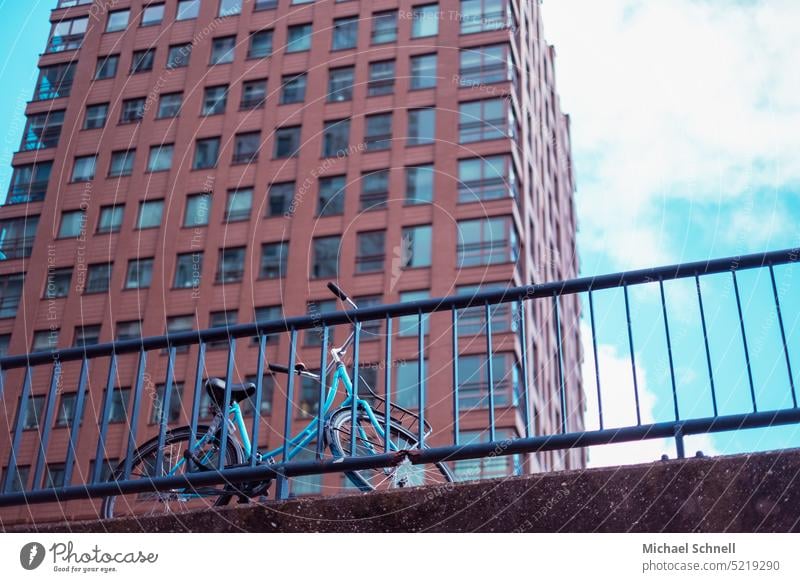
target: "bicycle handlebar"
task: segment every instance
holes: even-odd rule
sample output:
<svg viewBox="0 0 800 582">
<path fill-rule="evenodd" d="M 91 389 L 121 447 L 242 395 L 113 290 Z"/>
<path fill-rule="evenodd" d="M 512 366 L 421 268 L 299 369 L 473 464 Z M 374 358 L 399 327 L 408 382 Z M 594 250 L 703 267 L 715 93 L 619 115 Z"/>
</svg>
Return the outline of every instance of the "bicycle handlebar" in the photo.
<svg viewBox="0 0 800 582">
<path fill-rule="evenodd" d="M 328 282 L 327 286 L 330 291 L 337 297 L 343 301 L 348 302 L 349 298 L 345 292 L 338 286 L 333 282 Z"/>
</svg>

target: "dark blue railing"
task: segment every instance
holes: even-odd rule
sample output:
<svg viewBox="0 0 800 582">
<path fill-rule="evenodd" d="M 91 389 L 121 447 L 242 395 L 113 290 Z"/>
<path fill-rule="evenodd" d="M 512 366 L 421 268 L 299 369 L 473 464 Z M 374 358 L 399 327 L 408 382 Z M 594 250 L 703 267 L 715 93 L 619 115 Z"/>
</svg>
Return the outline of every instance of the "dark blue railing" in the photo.
<svg viewBox="0 0 800 582">
<path fill-rule="evenodd" d="M 8 460 L 0 496 L 0 506 L 73 500 L 185 487 L 198 487 L 271 479 L 286 480 L 294 477 L 389 467 L 410 461 L 414 465 L 568 449 L 649 439 L 675 438 L 678 455 L 683 457 L 685 436 L 800 423 L 789 348 L 774 267 L 798 262 L 799 249 L 765 253 L 439 298 L 196 331 L 0 358 L 0 391 L 7 411 L 18 410 L 12 426 Z M 317 453 L 316 460 L 258 464 L 253 454 L 243 466 L 223 467 L 220 455 L 220 470 L 149 479 L 102 480 L 113 394 L 120 356 L 136 354 L 137 360 L 133 398 L 125 428 L 127 463 L 123 475 L 130 476 L 131 455 L 143 438 L 139 433 L 148 353 L 167 353 L 167 368 L 158 436 L 163 443 L 173 390 L 176 350 L 183 346 L 198 346 L 193 378 L 184 380 L 193 387 L 190 426 L 196 439 L 207 354 L 206 346 L 215 342 L 228 342 L 225 378 L 230 384 L 234 378 L 237 339 L 258 338 L 257 404 L 261 401 L 267 335 L 286 334 L 290 337 L 288 362 L 291 370 L 297 358 L 297 334 L 304 330 L 321 329 L 321 371 L 328 361 L 329 332 L 339 326 L 354 330 L 352 370 L 359 370 L 360 331 L 364 322 L 385 321 L 385 372 L 386 424 L 392 399 L 389 364 L 392 360 L 393 318 L 416 316 L 418 361 L 419 442 L 431 448 L 392 452 L 386 443 L 373 454 L 333 459 Z M 790 385 L 792 407 L 759 411 L 737 273 L 757 269 L 768 271 Z M 735 292 L 738 322 L 747 366 L 752 412 L 720 415 L 709 341 L 711 321 L 707 318 L 700 281 L 705 276 L 730 273 Z M 693 280 L 700 314 L 713 411 L 713 415 L 683 419 L 679 412 L 677 383 L 664 282 L 679 279 Z M 657 284 L 665 337 L 674 419 L 643 424 L 636 366 L 632 313 L 628 292 L 630 286 Z M 636 424 L 610 427 L 605 422 L 599 363 L 595 301 L 596 291 L 622 289 L 634 387 L 631 397 L 636 413 Z M 483 309 L 488 392 L 488 441 L 461 443 L 459 396 L 459 311 L 468 308 Z M 585 293 L 594 354 L 598 429 L 585 430 L 583 417 L 570 422 L 567 399 L 581 388 L 569 390 L 564 357 L 566 343 L 561 322 L 564 297 Z M 498 439 L 492 359 L 494 351 L 492 305 L 516 303 L 516 330 L 520 360 L 522 432 L 520 437 Z M 452 338 L 452 418 L 449 426 L 436 428 L 452 430 L 450 444 L 426 442 L 426 386 L 424 316 L 449 312 Z M 63 486 L 49 489 L 41 486 L 52 435 L 56 398 L 66 363 L 80 362 L 74 408 L 65 456 Z M 72 484 L 91 364 L 100 359 L 108 359 L 106 390 L 100 415 L 94 467 L 86 483 Z M 31 396 L 34 369 L 52 365 L 42 421 L 37 423 L 33 486 L 21 491 L 12 491 L 23 440 L 24 411 Z M 542 385 L 534 348 L 543 330 L 536 326 L 531 334 L 532 306 L 547 301 L 555 344 L 554 385 Z M 534 384 L 539 393 L 557 400 L 559 412 L 547 434 L 537 434 L 531 413 Z M 294 416 L 293 382 L 288 383 L 282 441 L 285 447 Z M 17 409 L 17 391 L 7 386 L 11 374 L 21 377 L 21 395 Z M 252 442 L 259 443 L 259 406 L 254 407 Z M 321 411 L 326 392 L 325 375 L 316 396 Z M 321 448 L 323 424 L 318 425 L 317 445 Z M 229 437 L 223 423 L 221 442 Z M 353 373 L 356 394 L 359 374 Z M 286 494 L 285 488 L 278 488 L 279 497 Z M 569 346 L 578 354 L 580 346 Z"/>
</svg>

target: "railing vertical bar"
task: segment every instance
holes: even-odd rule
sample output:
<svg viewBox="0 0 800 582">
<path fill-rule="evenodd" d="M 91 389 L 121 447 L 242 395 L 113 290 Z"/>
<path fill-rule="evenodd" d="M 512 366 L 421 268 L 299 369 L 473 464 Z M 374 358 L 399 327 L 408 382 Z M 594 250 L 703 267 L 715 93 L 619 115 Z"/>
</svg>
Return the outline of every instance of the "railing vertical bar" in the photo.
<svg viewBox="0 0 800 582">
<path fill-rule="evenodd" d="M 198 350 L 197 363 L 195 373 L 193 395 L 193 402 L 190 423 L 190 431 L 189 450 L 193 449 L 197 440 L 197 429 L 199 421 L 200 407 L 203 398 L 202 394 L 205 371 L 205 365 L 206 343 L 201 341 L 198 345 Z"/>
<path fill-rule="evenodd" d="M 733 281 L 741 331 L 748 375 L 749 384 L 753 408 L 754 412 L 758 412 L 750 359 L 749 350 L 744 322 L 739 289 L 738 282 L 735 269 L 731 271 Z"/>
<path fill-rule="evenodd" d="M 529 371 L 528 364 L 527 337 L 527 330 L 525 308 L 524 302 L 521 297 L 518 301 L 518 311 L 521 349 L 521 371 L 523 383 L 523 403 L 524 407 L 523 416 L 525 437 L 528 438 L 532 435 L 531 418 L 530 385 L 528 375 Z"/>
<path fill-rule="evenodd" d="M 424 337 L 425 333 L 424 326 L 424 317 L 422 311 L 420 310 L 417 317 L 418 323 L 418 350 L 419 354 L 418 365 L 418 399 L 419 433 L 418 448 L 423 448 L 425 444 L 425 391 L 425 364 Z"/>
<path fill-rule="evenodd" d="M 392 368 L 391 364 L 392 360 L 392 318 L 387 315 L 386 319 L 387 327 L 386 325 L 385 362 L 385 379 L 384 394 L 385 400 L 384 423 L 384 452 L 390 452 L 390 437 L 391 415 L 391 384 Z"/>
<path fill-rule="evenodd" d="M 323 324 L 322 331 L 320 361 L 320 375 L 318 399 L 318 415 L 316 445 L 316 460 L 321 461 L 323 456 L 324 432 L 325 420 L 323 416 L 327 387 L 327 377 L 326 377 L 329 335 L 329 327 Z"/>
<path fill-rule="evenodd" d="M 563 435 L 567 432 L 567 411 L 566 388 L 563 367 L 563 350 L 561 329 L 560 316 L 560 311 L 558 295 L 554 293 L 553 297 L 554 323 L 555 327 L 558 365 L 558 374 L 560 394 L 561 412 L 561 431 Z"/>
<path fill-rule="evenodd" d="M 261 421 L 261 412 L 263 396 L 263 380 L 265 364 L 265 358 L 267 335 L 261 333 L 258 337 L 259 341 L 258 346 L 258 360 L 257 367 L 255 400 L 253 404 L 253 422 L 251 434 L 251 454 L 249 462 L 251 466 L 255 466 L 259 457 L 259 432 Z"/>
<path fill-rule="evenodd" d="M 30 366 L 26 366 L 23 387 L 18 406 L 16 422 L 3 485 L 3 493 L 8 492 L 13 478 L 17 471 L 17 461 L 16 457 L 19 446 L 21 442 L 23 427 L 23 422 L 28 400 L 31 392 L 31 382 L 32 370 Z"/>
<path fill-rule="evenodd" d="M 701 317 L 702 328 L 703 332 L 707 367 L 709 377 L 713 410 L 714 416 L 718 416 L 718 410 L 715 383 L 711 358 L 708 336 L 707 326 L 699 276 L 696 273 L 695 278 L 696 289 Z"/>
<path fill-rule="evenodd" d="M 595 373 L 598 407 L 599 425 L 599 429 L 603 430 L 604 426 L 602 402 L 602 395 L 600 377 L 599 363 L 597 343 L 597 337 L 595 319 L 593 295 L 593 291 L 589 290 L 588 294 L 593 350 Z"/>
<path fill-rule="evenodd" d="M 492 321 L 490 305 L 487 300 L 484 305 L 484 313 L 486 321 L 486 347 L 487 353 L 486 357 L 487 367 L 488 393 L 489 421 L 489 437 L 491 442 L 496 441 L 496 431 L 494 383 L 493 362 L 493 350 Z"/>
<path fill-rule="evenodd" d="M 356 456 L 356 435 L 359 425 L 357 415 L 359 398 L 360 376 L 359 370 L 361 321 L 356 321 L 354 324 L 353 356 L 354 355 L 352 380 L 353 394 L 351 405 L 351 424 L 350 447 L 350 456 Z"/>
<path fill-rule="evenodd" d="M 83 415 L 87 391 L 89 362 L 85 358 L 82 363 L 81 374 L 81 380 L 78 387 L 74 408 L 74 413 L 70 430 L 70 437 L 64 465 L 64 485 L 70 485 L 74 463 L 76 457 L 78 440 L 81 422 Z M 114 354 L 112 354 L 112 359 L 114 358 Z"/>
<path fill-rule="evenodd" d="M 37 456 L 32 484 L 32 490 L 43 488 L 41 481 L 46 460 L 48 444 L 52 429 L 53 416 L 55 408 L 56 392 L 60 377 L 61 365 L 56 361 L 53 366 L 51 377 L 51 381 L 48 392 L 47 397 L 46 411 L 44 417 L 44 423 L 39 423 L 38 431 L 40 432 L 40 436 Z"/>
<path fill-rule="evenodd" d="M 128 430 L 128 440 L 123 475 L 124 480 L 129 479 L 132 467 L 133 457 L 137 444 L 137 431 L 138 421 L 141 405 L 145 371 L 147 358 L 146 351 L 142 349 L 139 353 L 139 358 L 135 385 L 129 425 Z"/>
<path fill-rule="evenodd" d="M 773 267 L 770 263 L 769 269 L 775 304 L 781 335 L 788 374 L 789 378 L 793 407 L 797 408 L 797 399 L 793 374 L 789 352 L 786 337 L 785 330 L 775 276 Z"/>
<path fill-rule="evenodd" d="M 116 352 L 112 352 L 109 364 L 109 369 L 107 378 L 106 389 L 104 393 L 101 416 L 99 424 L 99 432 L 94 464 L 91 477 L 91 484 L 97 483 L 100 479 L 107 452 L 105 446 L 109 423 L 110 421 L 109 417 L 112 404 L 116 381 L 117 367 L 117 357 Z"/>
<path fill-rule="evenodd" d="M 454 306 L 451 311 L 452 342 L 453 362 L 452 367 L 453 401 L 454 446 L 460 446 L 460 417 L 459 394 L 459 347 L 458 324 L 458 311 Z"/>
<path fill-rule="evenodd" d="M 225 389 L 223 406 L 221 408 L 223 417 L 223 421 L 220 428 L 220 446 L 217 467 L 220 472 L 224 469 L 226 460 L 227 443 L 229 436 L 229 411 L 231 407 L 231 399 L 234 369 L 235 365 L 236 339 L 228 335 L 228 356 L 226 370 Z"/>
<path fill-rule="evenodd" d="M 154 469 L 155 476 L 159 477 L 162 476 L 163 462 L 163 451 L 165 444 L 167 428 L 169 421 L 174 373 L 174 363 L 176 352 L 175 346 L 170 346 L 168 352 L 167 370 L 164 385 L 164 389 L 161 401 L 161 406 L 159 422 L 158 447 L 156 453 Z M 226 449 L 222 448 L 223 452 Z"/>
<path fill-rule="evenodd" d="M 636 368 L 635 351 L 634 347 L 632 325 L 630 313 L 630 305 L 627 285 L 623 285 L 625 307 L 626 313 L 626 321 L 627 327 L 629 348 L 631 361 L 636 411 L 637 425 L 641 425 L 641 416 L 639 394 L 637 373 Z"/>
<path fill-rule="evenodd" d="M 290 333 L 289 358 L 289 371 L 287 383 L 284 424 L 282 450 L 282 462 L 285 463 L 289 461 L 289 448 L 292 420 L 292 416 L 295 370 L 296 354 L 297 332 L 296 328 L 291 328 Z M 288 496 L 288 479 L 282 474 L 277 478 L 276 491 L 276 495 L 278 499 L 286 499 Z"/>
<path fill-rule="evenodd" d="M 676 421 L 680 420 L 678 399 L 677 394 L 677 388 L 675 374 L 670 331 L 666 306 L 666 301 L 663 280 L 659 279 L 660 296 L 664 323 L 670 373 L 675 419 Z"/>
</svg>

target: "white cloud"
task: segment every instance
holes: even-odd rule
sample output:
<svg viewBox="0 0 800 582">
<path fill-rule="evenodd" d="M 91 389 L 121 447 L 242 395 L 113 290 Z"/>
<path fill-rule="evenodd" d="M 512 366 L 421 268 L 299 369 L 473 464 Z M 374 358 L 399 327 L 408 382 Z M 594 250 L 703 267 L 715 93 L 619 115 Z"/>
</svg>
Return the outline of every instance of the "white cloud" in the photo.
<svg viewBox="0 0 800 582">
<path fill-rule="evenodd" d="M 800 183 L 800 131 L 800 66 L 800 44 L 796 41 L 800 10 L 797 0 L 742 1 L 738 0 L 559 0 L 543 3 L 546 36 L 557 51 L 557 84 L 564 110 L 572 116 L 573 144 L 578 182 L 578 206 L 584 249 L 606 254 L 620 269 L 682 260 L 684 241 L 676 241 L 664 221 L 664 205 L 674 200 L 718 204 L 734 215 L 734 229 L 761 223 L 762 241 L 769 243 L 768 227 L 783 228 L 781 221 L 766 224 L 746 205 L 729 205 L 761 188 L 778 188 Z"/>
<path fill-rule="evenodd" d="M 604 344 L 598 344 L 598 355 L 602 393 L 604 428 L 617 428 L 636 425 L 634 390 L 630 360 L 627 354 L 620 354 L 615 346 Z M 657 461 L 663 454 L 676 458 L 675 439 L 653 439 L 636 442 L 590 447 L 588 451 L 590 467 L 623 465 Z M 596 391 L 594 358 L 590 329 L 583 323 L 581 331 L 585 360 L 583 366 L 583 379 L 587 405 L 585 417 L 587 429 L 598 429 L 598 401 Z M 637 376 L 642 424 L 653 423 L 656 397 L 648 388 L 647 371 L 638 358 L 637 363 Z M 701 435 L 685 439 L 686 455 L 692 455 L 700 449 L 706 456 L 719 454 L 709 436 Z"/>
</svg>

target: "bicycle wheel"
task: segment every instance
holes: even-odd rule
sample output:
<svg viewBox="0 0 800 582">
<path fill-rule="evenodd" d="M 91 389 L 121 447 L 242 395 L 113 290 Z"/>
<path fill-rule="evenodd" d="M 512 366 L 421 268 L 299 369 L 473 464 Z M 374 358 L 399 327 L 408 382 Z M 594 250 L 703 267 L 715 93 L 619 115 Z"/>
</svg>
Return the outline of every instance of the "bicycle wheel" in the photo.
<svg viewBox="0 0 800 582">
<path fill-rule="evenodd" d="M 215 487 L 210 486 L 196 489 L 183 488 L 159 492 L 151 491 L 140 493 L 122 494 L 103 498 L 101 510 L 101 518 L 108 519 L 113 517 L 151 515 L 163 514 L 212 506 L 223 490 L 221 486 Z M 183 459 L 188 446 L 191 428 L 187 426 L 168 431 L 165 436 L 165 443 L 163 447 L 163 462 L 160 476 L 172 475 L 176 476 L 186 474 L 188 469 L 193 472 L 202 471 L 195 464 L 191 465 L 184 460 L 179 469 L 171 474 L 172 468 Z M 156 456 L 158 448 L 158 436 L 141 446 L 134 452 L 130 479 L 151 479 L 156 476 Z M 195 454 L 208 467 L 217 467 L 219 456 L 219 441 L 215 438 L 205 440 L 202 446 L 196 447 Z M 226 444 L 225 466 L 242 463 L 242 452 L 238 443 L 229 437 Z M 125 460 L 123 458 L 108 481 L 121 480 L 124 470 Z M 208 427 L 199 426 L 196 433 L 199 439 L 208 432 Z"/>
<path fill-rule="evenodd" d="M 350 481 L 362 491 L 367 491 L 447 483 L 455 480 L 447 466 L 442 462 L 433 464 L 415 465 L 405 463 L 392 467 L 355 471 L 345 473 Z M 348 407 L 334 413 L 326 427 L 326 432 L 330 449 L 334 457 L 364 456 L 384 453 L 384 440 L 366 414 L 360 411 L 357 415 L 356 444 L 355 452 L 351 450 L 352 412 Z M 398 450 L 417 448 L 418 437 L 395 421 L 390 421 L 390 440 Z"/>
</svg>

